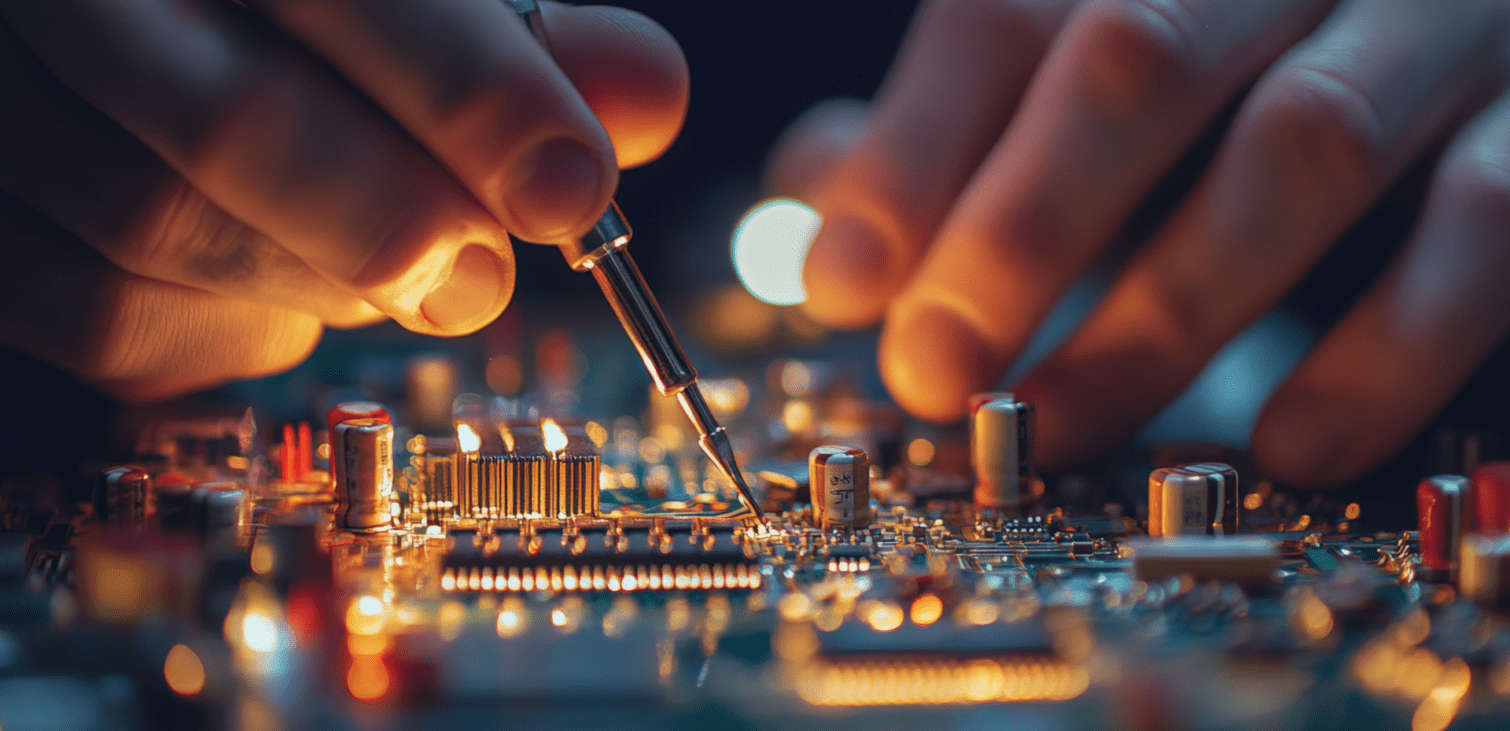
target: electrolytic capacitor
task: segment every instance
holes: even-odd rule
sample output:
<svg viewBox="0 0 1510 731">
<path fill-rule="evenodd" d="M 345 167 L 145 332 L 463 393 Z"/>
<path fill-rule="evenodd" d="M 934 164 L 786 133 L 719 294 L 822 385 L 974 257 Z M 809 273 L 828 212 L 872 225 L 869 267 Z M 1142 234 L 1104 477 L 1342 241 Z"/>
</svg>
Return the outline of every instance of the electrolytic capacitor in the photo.
<svg viewBox="0 0 1510 731">
<path fill-rule="evenodd" d="M 362 532 L 386 531 L 392 526 L 391 506 L 394 482 L 393 429 L 390 424 L 370 419 L 351 419 L 337 425 L 335 432 L 342 445 L 342 481 L 336 488 L 338 525 L 348 530 Z"/>
<path fill-rule="evenodd" d="M 1510 530 L 1510 460 L 1483 464 L 1472 472 L 1472 488 L 1477 509 L 1476 522 L 1476 529 L 1488 533 L 1501 533 Z"/>
<path fill-rule="evenodd" d="M 188 533 L 193 531 L 193 480 L 180 473 L 165 473 L 157 476 L 154 481 L 152 493 L 156 508 L 155 513 L 159 527 L 165 533 Z"/>
<path fill-rule="evenodd" d="M 344 484 L 342 473 L 344 448 L 336 427 L 340 424 L 353 419 L 373 419 L 379 422 L 391 424 L 390 414 L 381 404 L 365 401 L 339 403 L 327 412 L 327 420 L 329 447 L 329 466 L 333 485 L 338 486 Z"/>
<path fill-rule="evenodd" d="M 1419 546 L 1422 566 L 1435 571 L 1454 572 L 1458 569 L 1459 551 L 1463 536 L 1473 529 L 1471 484 L 1468 478 L 1460 475 L 1438 475 L 1425 479 L 1418 485 L 1417 494 L 1419 526 Z"/>
<path fill-rule="evenodd" d="M 975 502 L 978 506 L 1000 508 L 1018 506 L 1032 498 L 1029 486 L 1033 478 L 1032 456 L 1033 448 L 1033 410 L 1030 404 L 1015 400 L 1011 392 L 990 392 L 970 398 L 970 437 L 971 461 L 976 480 L 974 491 Z"/>
<path fill-rule="evenodd" d="M 1487 607 L 1503 611 L 1510 610 L 1510 535 L 1498 534 L 1475 534 L 1467 537 L 1462 541 L 1459 577 L 1459 589 L 1463 597 Z"/>
<path fill-rule="evenodd" d="M 809 454 L 809 475 L 814 525 L 820 529 L 866 527 L 870 522 L 869 455 L 862 449 L 846 446 L 819 446 Z"/>
<path fill-rule="evenodd" d="M 139 526 L 145 522 L 148 502 L 152 482 L 149 473 L 134 467 L 121 466 L 104 469 L 97 480 L 93 497 L 96 515 L 105 524 L 115 526 Z"/>
<path fill-rule="evenodd" d="M 211 482 L 197 485 L 192 493 L 193 527 L 200 537 L 208 542 L 232 544 L 240 542 L 246 523 L 246 491 L 236 482 Z"/>
<path fill-rule="evenodd" d="M 1235 469 L 1225 463 L 1209 462 L 1156 469 L 1149 475 L 1149 536 L 1202 535 L 1234 535 L 1237 530 L 1239 515 L 1238 475 Z"/>
</svg>

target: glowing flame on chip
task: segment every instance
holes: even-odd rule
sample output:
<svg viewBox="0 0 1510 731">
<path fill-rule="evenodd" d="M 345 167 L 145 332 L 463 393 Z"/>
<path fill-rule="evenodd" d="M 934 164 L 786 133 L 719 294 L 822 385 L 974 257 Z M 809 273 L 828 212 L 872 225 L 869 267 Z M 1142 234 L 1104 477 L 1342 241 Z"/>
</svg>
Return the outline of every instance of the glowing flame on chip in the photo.
<svg viewBox="0 0 1510 731">
<path fill-rule="evenodd" d="M 563 430 L 554 420 L 545 419 L 541 425 L 544 444 L 547 450 L 554 453 L 564 450 L 568 445 L 568 440 Z"/>
<path fill-rule="evenodd" d="M 735 230 L 732 243 L 732 254 L 736 274 L 747 290 L 757 298 L 774 305 L 796 305 L 806 300 L 806 292 L 802 282 L 802 271 L 809 248 L 821 225 L 821 219 L 813 209 L 797 201 L 788 199 L 774 199 L 758 205 L 745 216 Z"/>
<path fill-rule="evenodd" d="M 463 452 L 469 453 L 479 451 L 481 444 L 480 435 L 470 426 L 466 424 L 461 424 L 457 426 L 457 436 L 459 449 Z"/>
</svg>

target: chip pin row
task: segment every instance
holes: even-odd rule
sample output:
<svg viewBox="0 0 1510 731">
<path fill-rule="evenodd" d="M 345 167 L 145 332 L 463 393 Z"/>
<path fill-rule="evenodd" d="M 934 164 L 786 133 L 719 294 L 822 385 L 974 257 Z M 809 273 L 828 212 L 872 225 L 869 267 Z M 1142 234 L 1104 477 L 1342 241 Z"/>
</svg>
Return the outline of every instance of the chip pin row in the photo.
<svg viewBox="0 0 1510 731">
<path fill-rule="evenodd" d="M 758 567 L 746 564 L 642 565 L 632 567 L 606 566 L 600 565 L 578 568 L 572 566 L 496 568 L 492 567 L 446 568 L 442 574 L 441 587 L 443 591 L 495 591 L 499 592 L 564 591 L 609 591 L 725 589 L 751 589 L 760 587 L 761 581 Z"/>
</svg>

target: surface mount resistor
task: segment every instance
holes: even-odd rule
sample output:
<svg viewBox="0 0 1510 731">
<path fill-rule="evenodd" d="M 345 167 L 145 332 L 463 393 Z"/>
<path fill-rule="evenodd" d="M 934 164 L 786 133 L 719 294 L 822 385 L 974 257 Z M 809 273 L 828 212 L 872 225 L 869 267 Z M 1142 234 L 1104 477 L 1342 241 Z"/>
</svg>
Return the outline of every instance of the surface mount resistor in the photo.
<svg viewBox="0 0 1510 731">
<path fill-rule="evenodd" d="M 1209 462 L 1156 469 L 1149 475 L 1149 535 L 1159 537 L 1182 535 L 1232 535 L 1236 533 L 1239 519 L 1238 475 L 1235 469 L 1225 463 Z"/>
<path fill-rule="evenodd" d="M 1419 529 L 1419 546 L 1422 566 L 1430 570 L 1453 573 L 1458 569 L 1459 550 L 1464 535 L 1473 529 L 1472 487 L 1468 478 L 1460 475 L 1437 475 L 1424 480 L 1418 485 L 1417 494 Z"/>
<path fill-rule="evenodd" d="M 814 526 L 822 529 L 866 527 L 870 524 L 869 456 L 863 449 L 847 446 L 821 446 L 811 451 L 809 458 L 809 476 Z"/>
<path fill-rule="evenodd" d="M 1031 497 L 1033 438 L 1033 410 L 1030 404 L 1016 400 L 1010 392 L 988 392 L 970 398 L 970 455 L 975 478 L 974 496 L 977 506 L 1002 508 L 1019 506 Z"/>
<path fill-rule="evenodd" d="M 386 531 L 392 526 L 391 507 L 394 483 L 393 427 L 382 420 L 370 419 L 351 419 L 337 425 L 335 432 L 342 445 L 342 483 L 336 486 L 337 508 L 337 526 L 348 530 L 362 532 Z"/>
</svg>

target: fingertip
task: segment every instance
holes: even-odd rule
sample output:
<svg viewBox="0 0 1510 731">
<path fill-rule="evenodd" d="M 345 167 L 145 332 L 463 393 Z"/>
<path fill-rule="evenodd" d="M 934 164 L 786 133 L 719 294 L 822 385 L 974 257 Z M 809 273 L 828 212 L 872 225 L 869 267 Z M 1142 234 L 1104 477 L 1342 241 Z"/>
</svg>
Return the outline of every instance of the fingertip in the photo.
<svg viewBox="0 0 1510 731">
<path fill-rule="evenodd" d="M 763 173 L 764 184 L 768 196 L 812 200 L 819 183 L 857 143 L 869 119 L 869 103 L 853 98 L 832 98 L 814 105 L 792 122 L 774 144 Z"/>
<path fill-rule="evenodd" d="M 420 312 L 432 329 L 429 334 L 457 336 L 474 332 L 496 319 L 511 298 L 514 281 L 514 268 L 511 261 L 506 261 L 495 252 L 479 244 L 472 244 L 463 248 L 452 263 L 450 270 L 438 286 L 425 296 L 420 305 Z"/>
<path fill-rule="evenodd" d="M 1327 416 L 1336 409 L 1348 407 L 1335 397 L 1323 392 L 1312 392 L 1283 387 L 1267 404 L 1256 421 L 1249 448 L 1267 477 L 1283 484 L 1304 487 L 1320 487 L 1337 484 L 1362 473 L 1368 466 L 1336 422 Z"/>
<path fill-rule="evenodd" d="M 611 147 L 607 150 L 571 137 L 557 137 L 545 141 L 528 151 L 515 162 L 500 203 L 511 223 L 510 230 L 526 241 L 549 243 L 586 233 L 603 213 L 618 182 L 618 172 Z"/>
<path fill-rule="evenodd" d="M 879 233 L 863 220 L 850 216 L 842 216 L 825 222 L 810 247 L 803 269 L 803 283 L 808 296 L 803 305 L 805 312 L 819 323 L 831 328 L 852 329 L 866 327 L 880 320 L 893 290 L 889 248 Z"/>
<path fill-rule="evenodd" d="M 690 93 L 690 74 L 684 54 L 670 32 L 647 16 L 632 10 L 607 6 L 572 7 L 558 3 L 541 3 L 555 60 L 608 132 L 620 167 L 637 167 L 657 158 L 673 143 L 685 119 Z"/>
<path fill-rule="evenodd" d="M 990 349 L 981 335 L 959 315 L 941 304 L 929 303 L 893 310 L 883 330 L 879 351 L 881 375 L 892 395 L 903 408 L 918 417 L 936 423 L 952 422 L 963 416 L 969 396 L 993 388 L 1001 375 L 1000 358 Z"/>
</svg>

